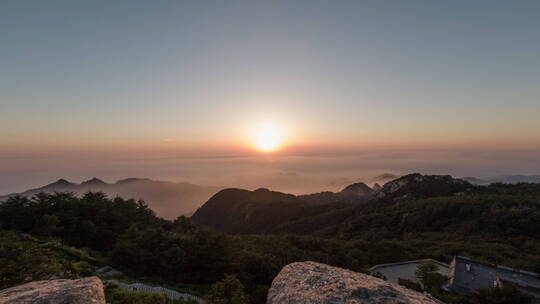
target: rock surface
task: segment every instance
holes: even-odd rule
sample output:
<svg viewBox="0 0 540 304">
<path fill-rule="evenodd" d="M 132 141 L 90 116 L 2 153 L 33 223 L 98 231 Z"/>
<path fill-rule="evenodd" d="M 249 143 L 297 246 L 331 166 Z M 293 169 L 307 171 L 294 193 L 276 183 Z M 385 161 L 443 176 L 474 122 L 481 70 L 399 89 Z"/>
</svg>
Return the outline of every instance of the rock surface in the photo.
<svg viewBox="0 0 540 304">
<path fill-rule="evenodd" d="M 449 175 L 424 175 L 417 173 L 413 173 L 398 178 L 387 183 L 379 190 L 374 193 L 375 198 L 379 198 L 392 199 L 396 201 L 404 199 L 420 199 L 438 196 L 451 196 L 460 193 L 464 193 L 470 191 L 473 187 L 473 185 L 466 181 L 460 179 L 456 179 Z"/>
<path fill-rule="evenodd" d="M 37 281 L 6 289 L 0 291 L 0 303 L 3 304 L 93 304 L 106 304 L 104 293 L 103 285 L 100 279 L 96 277 L 90 277 L 76 280 L 55 280 Z"/>
<path fill-rule="evenodd" d="M 268 294 L 267 304 L 309 303 L 330 304 L 362 304 L 366 303 L 393 304 L 436 304 L 436 302 L 419 293 L 374 277 L 339 268 L 313 262 L 296 262 L 284 267 L 274 280 Z"/>
</svg>

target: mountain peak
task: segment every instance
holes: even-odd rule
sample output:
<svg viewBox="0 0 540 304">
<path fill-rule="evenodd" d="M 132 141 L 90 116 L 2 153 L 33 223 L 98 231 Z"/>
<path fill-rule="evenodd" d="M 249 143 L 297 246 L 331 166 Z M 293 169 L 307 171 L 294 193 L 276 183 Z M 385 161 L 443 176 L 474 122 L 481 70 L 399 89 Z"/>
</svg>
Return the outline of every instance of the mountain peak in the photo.
<svg viewBox="0 0 540 304">
<path fill-rule="evenodd" d="M 341 198 L 341 199 L 356 201 L 361 200 L 365 200 L 370 198 L 373 192 L 373 190 L 363 182 L 360 182 L 349 185 L 339 192 L 335 194 Z"/>
<path fill-rule="evenodd" d="M 95 177 L 92 177 L 94 178 L 88 180 L 81 183 L 81 185 L 102 185 L 106 184 L 105 182 Z"/>
<path fill-rule="evenodd" d="M 75 187 L 78 184 L 67 181 L 66 179 L 61 178 L 56 181 L 40 188 L 28 190 L 29 191 L 43 190 L 44 191 L 55 190 L 53 191 L 60 190 L 66 190 L 66 189 Z"/>
<path fill-rule="evenodd" d="M 375 180 L 390 179 L 394 179 L 398 177 L 397 175 L 390 173 L 383 173 L 379 175 L 374 177 L 373 179 Z"/>
<path fill-rule="evenodd" d="M 277 218 L 281 221 L 293 220 L 297 214 L 305 214 L 309 208 L 310 204 L 293 195 L 262 188 L 252 191 L 234 188 L 228 188 L 222 190 L 215 194 L 192 215 L 191 219 L 194 224 L 200 226 L 205 226 L 227 232 L 245 232 L 256 233 L 273 229 Z"/>
<path fill-rule="evenodd" d="M 360 182 L 356 183 L 349 185 L 342 190 L 341 193 L 345 193 L 364 194 L 371 193 L 372 191 L 372 189 L 364 183 L 363 182 Z"/>
<path fill-rule="evenodd" d="M 137 182 L 144 181 L 150 181 L 150 179 L 148 178 L 127 178 L 116 181 L 116 184 L 125 184 Z"/>
<path fill-rule="evenodd" d="M 59 179 L 55 182 L 51 184 L 48 185 L 50 186 L 52 185 L 57 186 L 68 186 L 75 185 L 75 183 L 70 182 L 65 179 L 61 178 Z"/>
</svg>

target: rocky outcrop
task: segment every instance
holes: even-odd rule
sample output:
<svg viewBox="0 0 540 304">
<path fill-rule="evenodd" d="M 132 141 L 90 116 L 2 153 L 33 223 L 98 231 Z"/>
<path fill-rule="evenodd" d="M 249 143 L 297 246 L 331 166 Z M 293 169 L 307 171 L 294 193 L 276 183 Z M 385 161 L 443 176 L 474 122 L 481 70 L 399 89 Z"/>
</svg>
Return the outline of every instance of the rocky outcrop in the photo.
<svg viewBox="0 0 540 304">
<path fill-rule="evenodd" d="M 371 276 L 339 268 L 313 262 L 296 262 L 284 267 L 274 280 L 268 294 L 267 304 L 309 303 L 330 304 L 365 304 L 369 303 L 392 304 L 438 304 L 422 294 Z"/>
<path fill-rule="evenodd" d="M 396 201 L 410 199 L 420 199 L 438 196 L 451 196 L 460 193 L 465 193 L 471 190 L 474 186 L 468 182 L 460 179 L 456 179 L 449 175 L 422 175 L 418 173 L 413 173 L 398 178 L 387 183 L 379 190 L 374 193 L 375 198 L 382 198 L 396 200 Z"/>
<path fill-rule="evenodd" d="M 0 303 L 3 304 L 106 304 L 105 299 L 103 285 L 100 279 L 96 277 L 91 277 L 75 280 L 55 280 L 37 281 L 6 289 L 0 291 Z"/>
</svg>

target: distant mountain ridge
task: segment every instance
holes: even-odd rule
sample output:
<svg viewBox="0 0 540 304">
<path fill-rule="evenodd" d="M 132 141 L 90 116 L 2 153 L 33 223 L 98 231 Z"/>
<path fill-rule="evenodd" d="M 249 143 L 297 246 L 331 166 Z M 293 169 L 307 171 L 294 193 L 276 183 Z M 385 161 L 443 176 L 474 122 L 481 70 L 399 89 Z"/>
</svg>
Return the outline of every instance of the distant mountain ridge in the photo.
<svg viewBox="0 0 540 304">
<path fill-rule="evenodd" d="M 94 177 L 79 184 L 68 181 L 64 179 L 60 179 L 53 183 L 37 188 L 32 189 L 19 193 L 14 193 L 0 197 L 0 202 L 6 199 L 10 196 L 18 195 L 25 196 L 31 196 L 41 192 L 51 193 L 52 192 L 73 192 L 79 194 L 83 194 L 89 191 L 96 192 L 103 192 L 112 197 L 117 196 L 144 200 L 157 215 L 169 219 L 173 219 L 181 215 L 193 212 L 212 196 L 220 187 L 210 187 L 197 185 L 185 182 L 175 182 L 157 181 L 146 178 L 128 178 L 120 180 L 114 183 L 107 183 L 100 179 Z"/>
<path fill-rule="evenodd" d="M 374 190 L 362 182 L 358 182 L 347 186 L 339 192 L 336 193 L 328 191 L 310 194 L 299 195 L 298 198 L 304 201 L 315 204 L 325 204 L 339 202 L 344 202 L 357 203 L 369 200 L 372 196 Z"/>
<path fill-rule="evenodd" d="M 374 190 L 363 183 L 357 183 L 349 185 L 339 192 L 324 192 L 299 196 L 263 189 L 252 191 L 237 189 L 225 189 L 217 193 L 213 197 L 194 213 L 191 218 L 194 224 L 213 228 L 227 233 L 266 233 L 279 230 L 286 230 L 285 226 L 298 221 L 308 221 L 321 215 L 333 213 L 350 208 L 360 208 L 365 204 L 380 201 L 385 203 L 392 202 L 396 203 L 402 200 L 427 198 L 437 196 L 450 196 L 464 194 L 471 190 L 474 186 L 466 181 L 442 175 L 422 175 L 418 173 L 413 173 L 393 180 Z M 303 227 L 310 226 L 303 223 Z"/>
<path fill-rule="evenodd" d="M 399 178 L 401 176 L 391 173 L 384 173 L 379 175 L 378 175 L 370 179 L 369 182 L 376 183 L 381 183 L 383 184 L 389 181 Z"/>
<path fill-rule="evenodd" d="M 507 184 L 524 183 L 540 183 L 540 175 L 504 175 L 502 176 L 498 176 L 485 178 L 467 177 L 463 177 L 462 179 L 474 184 L 481 185 L 488 185 L 494 183 L 503 183 Z"/>
<path fill-rule="evenodd" d="M 540 184 L 495 184 L 487 186 L 474 185 L 462 179 L 458 179 L 448 175 L 425 175 L 414 173 L 398 178 L 385 184 L 362 199 L 354 201 L 346 200 L 337 200 L 343 191 L 337 193 L 325 192 L 310 195 L 296 196 L 275 192 L 271 195 L 264 194 L 265 190 L 251 191 L 236 189 L 234 196 L 225 195 L 229 188 L 218 193 L 194 213 L 191 219 L 195 225 L 209 227 L 222 232 L 242 234 L 272 233 L 299 234 L 329 237 L 357 238 L 385 234 L 389 237 L 398 237 L 404 233 L 420 233 L 424 231 L 455 231 L 467 235 L 481 230 L 491 233 L 502 231 L 507 234 L 516 233 L 528 233 L 533 236 L 540 227 L 536 219 L 539 210 L 538 203 Z M 520 207 L 522 212 L 512 213 L 507 210 Z M 349 189 L 364 189 L 363 185 L 353 185 Z M 495 214 L 493 207 L 506 209 Z M 528 220 L 520 221 L 516 220 L 525 216 Z M 512 216 L 512 220 L 505 219 Z"/>
<path fill-rule="evenodd" d="M 345 187 L 342 191 L 335 193 L 329 191 L 298 196 L 261 188 L 253 191 L 232 188 L 222 190 L 214 195 L 210 200 L 197 210 L 191 218 L 192 222 L 201 226 L 208 226 L 221 231 L 235 233 L 262 233 L 269 232 L 285 222 L 292 221 L 310 214 L 315 214 L 365 202 L 372 198 L 373 190 L 364 183 L 356 183 Z"/>
</svg>

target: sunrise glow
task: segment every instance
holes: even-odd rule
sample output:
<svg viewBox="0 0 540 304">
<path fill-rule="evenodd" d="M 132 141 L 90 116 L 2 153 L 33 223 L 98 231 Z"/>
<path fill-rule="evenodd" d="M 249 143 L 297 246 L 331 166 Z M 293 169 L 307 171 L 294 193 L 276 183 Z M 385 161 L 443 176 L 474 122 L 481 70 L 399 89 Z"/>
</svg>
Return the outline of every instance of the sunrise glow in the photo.
<svg viewBox="0 0 540 304">
<path fill-rule="evenodd" d="M 253 145 L 258 151 L 265 152 L 272 152 L 277 150 L 283 145 L 284 139 L 284 132 L 283 128 L 278 126 L 274 124 L 267 123 L 255 127 L 252 133 L 252 139 Z"/>
</svg>

